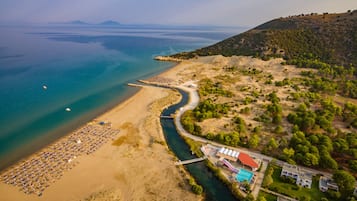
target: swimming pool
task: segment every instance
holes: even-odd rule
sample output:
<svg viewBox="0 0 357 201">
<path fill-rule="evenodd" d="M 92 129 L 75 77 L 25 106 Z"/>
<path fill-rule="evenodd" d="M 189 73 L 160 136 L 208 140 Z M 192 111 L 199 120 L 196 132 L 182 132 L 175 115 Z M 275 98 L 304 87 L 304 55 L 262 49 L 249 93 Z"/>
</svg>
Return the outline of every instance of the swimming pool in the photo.
<svg viewBox="0 0 357 201">
<path fill-rule="evenodd" d="M 237 175 L 236 174 L 236 179 L 238 182 L 242 182 L 246 180 L 247 181 L 250 183 L 252 179 L 254 174 L 253 173 L 253 172 L 248 171 L 244 169 L 240 169 Z"/>
</svg>

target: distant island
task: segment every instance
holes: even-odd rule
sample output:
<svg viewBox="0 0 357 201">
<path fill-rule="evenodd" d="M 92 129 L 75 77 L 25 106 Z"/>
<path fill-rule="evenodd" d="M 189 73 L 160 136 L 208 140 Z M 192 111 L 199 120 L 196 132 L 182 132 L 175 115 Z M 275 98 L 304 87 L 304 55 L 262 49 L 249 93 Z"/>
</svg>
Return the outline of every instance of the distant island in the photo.
<svg viewBox="0 0 357 201">
<path fill-rule="evenodd" d="M 98 24 L 99 25 L 103 25 L 116 26 L 120 25 L 120 23 L 112 20 L 106 20 L 108 21 L 104 21 Z"/>
<path fill-rule="evenodd" d="M 111 20 L 107 20 L 99 23 L 90 23 L 79 20 L 73 20 L 75 21 L 64 22 L 54 23 L 57 24 L 63 24 L 78 25 L 82 25 L 86 26 L 89 25 L 93 26 L 94 25 L 99 26 L 97 25 L 102 26 L 117 26 L 122 25 L 119 22 Z"/>
</svg>

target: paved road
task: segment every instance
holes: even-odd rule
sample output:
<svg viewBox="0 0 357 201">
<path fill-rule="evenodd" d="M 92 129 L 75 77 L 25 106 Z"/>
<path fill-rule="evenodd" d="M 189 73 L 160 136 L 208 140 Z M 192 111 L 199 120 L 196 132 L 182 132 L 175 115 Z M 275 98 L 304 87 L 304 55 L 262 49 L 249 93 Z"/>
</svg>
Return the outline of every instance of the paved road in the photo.
<svg viewBox="0 0 357 201">
<path fill-rule="evenodd" d="M 284 200 L 291 201 L 299 201 L 295 199 L 284 195 L 278 193 L 273 191 L 267 190 L 269 189 L 261 188 L 261 190 L 267 193 L 275 195 L 278 197 L 280 197 L 284 199 Z"/>
<path fill-rule="evenodd" d="M 267 168 L 267 164 L 266 162 L 262 162 L 262 166 L 260 171 L 258 172 L 257 173 L 256 181 L 255 186 L 252 192 L 252 195 L 256 198 L 258 198 L 258 195 L 261 188 L 261 186 L 263 182 L 265 172 Z"/>
<path fill-rule="evenodd" d="M 204 138 L 193 135 L 187 132 L 183 127 L 180 120 L 183 114 L 188 110 L 192 110 L 198 105 L 199 101 L 199 96 L 197 91 L 195 88 L 186 86 L 185 85 L 181 85 L 177 87 L 189 93 L 189 100 L 188 104 L 178 110 L 176 113 L 174 121 L 177 129 L 180 134 L 184 136 L 200 142 L 207 143 L 217 146 L 221 147 L 224 146 L 241 152 L 245 152 L 253 157 L 258 158 L 264 161 L 269 161 L 275 160 L 278 165 L 282 166 L 285 162 L 260 153 L 255 151 L 240 147 L 232 147 L 208 140 Z M 300 170 L 314 174 L 314 175 L 321 174 L 325 176 L 330 177 L 332 178 L 332 174 L 327 172 L 317 170 L 305 167 L 299 166 Z"/>
</svg>

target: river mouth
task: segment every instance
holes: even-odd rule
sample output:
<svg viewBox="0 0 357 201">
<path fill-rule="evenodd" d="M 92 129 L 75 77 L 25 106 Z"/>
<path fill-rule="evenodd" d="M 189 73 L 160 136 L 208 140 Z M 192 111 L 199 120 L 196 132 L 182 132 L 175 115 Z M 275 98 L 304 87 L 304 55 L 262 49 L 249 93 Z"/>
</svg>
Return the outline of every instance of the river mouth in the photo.
<svg viewBox="0 0 357 201">
<path fill-rule="evenodd" d="M 184 166 L 188 171 L 195 179 L 199 185 L 203 186 L 205 195 L 205 200 L 210 201 L 231 201 L 237 200 L 233 195 L 229 189 L 208 169 L 204 162 L 199 162 L 186 165 Z M 180 161 L 196 158 L 196 156 L 192 155 L 191 151 L 189 147 L 179 134 L 176 129 L 173 119 L 161 118 L 160 122 L 163 130 L 166 141 L 170 149 L 176 156 Z M 187 93 L 182 90 L 178 90 L 180 93 L 182 98 L 180 102 L 176 104 L 169 107 L 162 112 L 161 116 L 169 116 L 174 113 L 178 108 L 182 107 L 188 103 L 189 97 Z"/>
</svg>

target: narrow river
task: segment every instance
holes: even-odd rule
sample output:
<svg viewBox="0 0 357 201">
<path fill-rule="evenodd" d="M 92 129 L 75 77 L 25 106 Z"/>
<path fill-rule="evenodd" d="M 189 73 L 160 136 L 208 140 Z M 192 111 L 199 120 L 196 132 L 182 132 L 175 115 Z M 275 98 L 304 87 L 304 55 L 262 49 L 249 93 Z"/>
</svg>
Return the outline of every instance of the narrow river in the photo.
<svg viewBox="0 0 357 201">
<path fill-rule="evenodd" d="M 203 186 L 207 201 L 232 201 L 236 200 L 235 198 L 228 188 L 219 180 L 213 174 L 205 165 L 204 162 L 200 162 L 187 165 L 185 165 L 190 174 L 194 177 L 198 184 Z M 185 160 L 195 158 L 195 156 L 191 154 L 190 148 L 181 137 L 177 131 L 174 123 L 173 119 L 165 119 L 161 118 L 161 124 L 165 137 L 169 147 L 180 160 Z M 178 109 L 186 104 L 187 104 L 189 98 L 187 93 L 181 90 L 179 90 L 182 96 L 181 101 L 177 104 L 171 106 L 164 110 L 162 113 L 163 116 L 168 116 L 173 113 Z"/>
</svg>

